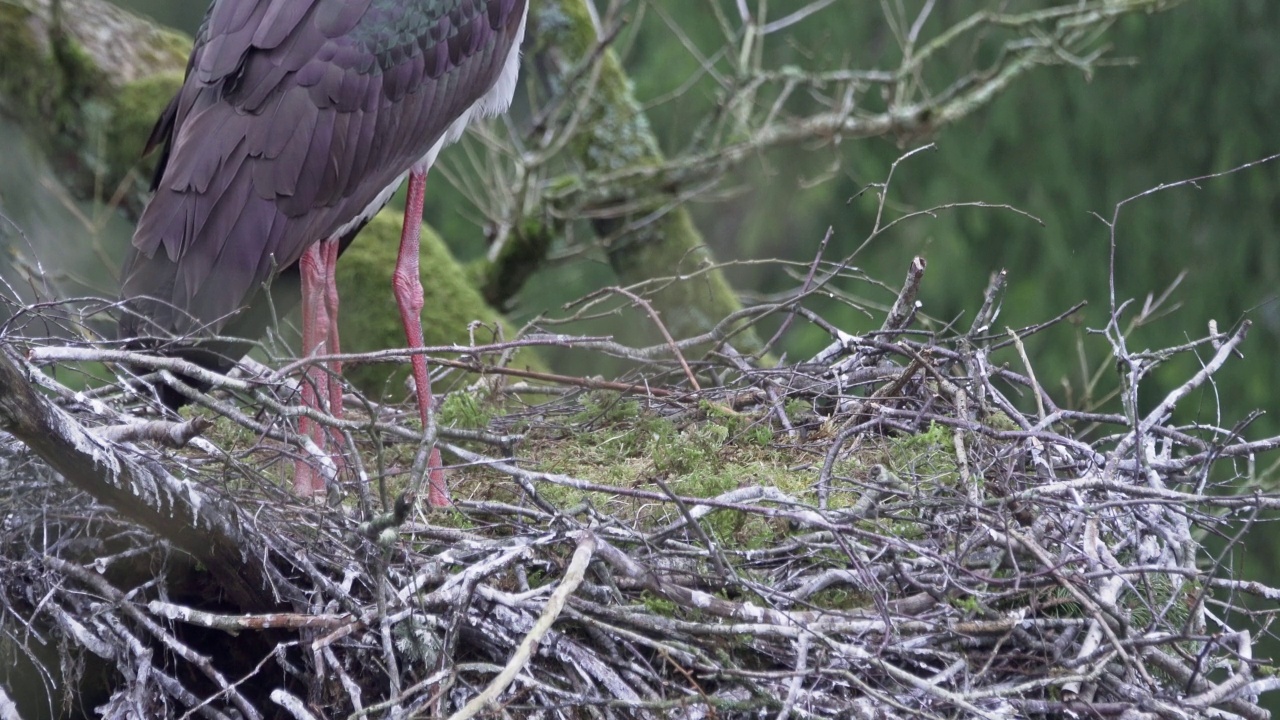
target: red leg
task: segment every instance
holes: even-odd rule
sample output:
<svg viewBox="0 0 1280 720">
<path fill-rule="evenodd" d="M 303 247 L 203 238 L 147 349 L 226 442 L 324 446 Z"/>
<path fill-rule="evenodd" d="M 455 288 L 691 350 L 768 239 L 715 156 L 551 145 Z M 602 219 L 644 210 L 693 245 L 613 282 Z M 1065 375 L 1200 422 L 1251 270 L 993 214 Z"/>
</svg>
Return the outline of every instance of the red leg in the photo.
<svg viewBox="0 0 1280 720">
<path fill-rule="evenodd" d="M 424 300 L 419 271 L 419 249 L 426 174 L 413 171 L 409 174 L 407 200 L 399 253 L 393 279 L 393 287 L 410 350 L 425 347 L 421 325 L 421 312 Z M 425 429 L 431 412 L 432 398 L 429 375 L 425 355 L 415 353 L 412 357 L 412 370 L 417 392 L 417 398 L 420 416 Z M 439 450 L 434 447 L 428 461 L 428 504 L 433 507 L 447 507 L 450 503 L 444 477 Z"/>
<path fill-rule="evenodd" d="M 318 244 L 313 244 L 304 253 L 300 260 L 302 288 L 303 322 L 302 353 L 304 357 L 323 353 L 330 325 L 325 300 L 327 282 L 324 259 Z M 299 496 L 308 497 L 324 490 L 324 477 L 303 458 L 295 462 L 294 490 Z M 328 376 L 322 368 L 312 367 L 302 381 L 302 396 L 304 405 L 313 408 L 319 407 L 317 395 L 328 398 Z M 299 419 L 299 432 L 312 438 L 321 451 L 325 450 L 326 438 L 322 428 L 308 418 L 304 417 Z"/>
<path fill-rule="evenodd" d="M 338 328 L 338 315 L 339 297 L 336 282 L 336 267 L 340 243 L 337 237 L 320 242 L 320 253 L 324 266 L 324 298 L 328 321 L 326 353 L 335 355 L 341 353 Z M 335 360 L 329 363 L 328 390 L 328 408 L 331 415 L 340 420 L 343 416 L 343 394 L 341 380 L 342 362 Z M 330 429 L 330 435 L 336 447 L 342 447 L 345 441 L 338 429 Z M 335 455 L 334 460 L 342 467 L 341 455 Z"/>
</svg>

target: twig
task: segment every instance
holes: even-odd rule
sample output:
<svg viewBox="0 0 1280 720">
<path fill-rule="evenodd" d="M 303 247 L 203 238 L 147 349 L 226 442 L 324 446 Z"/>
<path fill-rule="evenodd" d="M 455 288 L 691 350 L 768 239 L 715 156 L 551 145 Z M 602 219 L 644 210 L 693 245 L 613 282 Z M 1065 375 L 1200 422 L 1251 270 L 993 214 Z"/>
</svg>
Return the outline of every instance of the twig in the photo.
<svg viewBox="0 0 1280 720">
<path fill-rule="evenodd" d="M 590 531 L 580 531 L 578 546 L 558 587 L 550 596 L 542 613 L 533 627 L 521 642 L 504 668 L 482 692 L 471 700 L 459 711 L 450 716 L 450 720 L 467 720 L 484 710 L 500 696 L 525 666 L 534 650 L 560 615 L 570 595 L 574 593 L 583 580 L 587 566 L 596 550 L 596 538 Z"/>
</svg>

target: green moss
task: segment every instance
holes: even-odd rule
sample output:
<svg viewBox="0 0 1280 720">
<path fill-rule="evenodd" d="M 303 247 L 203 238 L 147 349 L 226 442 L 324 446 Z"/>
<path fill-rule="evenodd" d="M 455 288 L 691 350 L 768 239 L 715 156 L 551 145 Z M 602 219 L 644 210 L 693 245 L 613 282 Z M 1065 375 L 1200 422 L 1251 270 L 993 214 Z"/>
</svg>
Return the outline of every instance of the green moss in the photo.
<svg viewBox="0 0 1280 720">
<path fill-rule="evenodd" d="M 810 502 L 815 501 L 816 468 L 805 462 L 800 450 L 761 443 L 761 438 L 771 430 L 762 421 L 718 407 L 703 406 L 694 418 L 680 416 L 666 417 L 643 408 L 637 401 L 612 392 L 585 392 L 579 399 L 582 409 L 564 421 L 575 431 L 571 437 L 548 435 L 551 430 L 533 430 L 522 444 L 531 466 L 549 472 L 563 473 L 603 486 L 664 493 L 663 486 L 682 497 L 715 497 L 744 486 L 774 487 Z M 562 508 L 603 504 L 611 515 L 647 525 L 661 525 L 679 520 L 680 515 L 673 505 L 620 494 L 595 493 L 543 483 L 537 489 L 546 499 Z M 726 547 L 747 550 L 772 546 L 791 531 L 785 522 L 754 513 L 717 509 L 699 519 L 704 532 Z M 469 488 L 488 497 L 498 489 L 468 482 Z"/>
<path fill-rule="evenodd" d="M 180 72 L 190 48 L 190 39 L 178 33 L 147 27 L 134 36 L 119 38 L 142 56 L 139 64 L 156 73 L 122 86 L 109 68 L 98 65 L 102 60 L 92 57 L 71 33 L 62 31 L 56 3 L 52 30 L 46 38 L 35 34 L 47 25 L 20 3 L 1 3 L 0 8 L 0 67 L 0 94 L 7 112 L 19 121 L 46 153 L 59 163 L 60 177 L 79 199 L 101 199 L 112 194 L 138 162 L 142 146 L 163 106 L 181 82 Z M 145 183 L 138 183 L 138 191 L 125 197 L 127 208 L 137 211 L 141 205 Z"/>
<path fill-rule="evenodd" d="M 866 607 L 871 603 L 871 599 L 864 593 L 860 593 L 848 587 L 828 587 L 816 593 L 809 599 L 809 603 L 816 607 L 851 610 Z"/>
<path fill-rule="evenodd" d="M 19 3 L 0 3 L 0 63 L 5 69 L 0 75 L 0 97 L 4 102 L 4 109 L 33 130 L 41 133 L 41 138 L 47 140 L 52 137 L 52 129 L 46 121 L 58 105 L 59 70 L 45 40 L 34 35 L 32 29 L 39 26 L 30 10 Z"/>
<path fill-rule="evenodd" d="M 966 595 L 964 596 L 957 596 L 950 598 L 951 605 L 957 609 L 962 611 L 971 617 L 982 615 L 982 608 L 977 599 L 972 596 Z"/>
<path fill-rule="evenodd" d="M 458 391 L 449 393 L 442 404 L 438 413 L 438 422 L 445 427 L 480 428 L 485 427 L 493 416 L 493 408 L 485 404 L 474 392 Z"/>
<path fill-rule="evenodd" d="M 1021 430 L 1021 426 L 1016 423 L 1010 418 L 1008 414 L 1001 410 L 995 409 L 986 415 L 984 421 L 985 425 L 995 430 L 1008 432 Z"/>
<path fill-rule="evenodd" d="M 885 449 L 887 466 L 897 475 L 914 480 L 916 484 L 923 483 L 954 486 L 958 481 L 959 471 L 951 429 L 932 422 L 928 430 L 918 434 L 897 436 L 891 439 Z"/>
<path fill-rule="evenodd" d="M 895 537 L 910 541 L 923 539 L 926 535 L 924 524 L 901 518 L 887 518 L 877 517 L 858 522 L 858 527 L 864 531 L 876 534 Z"/>
<path fill-rule="evenodd" d="M 642 599 L 645 609 L 654 614 L 667 617 L 674 617 L 681 607 L 669 600 L 656 596 L 648 592 L 644 592 Z"/>
<path fill-rule="evenodd" d="M 583 410 L 570 417 L 569 423 L 590 425 L 609 424 L 640 418 L 640 405 L 638 401 L 615 392 L 607 391 L 591 391 L 581 395 L 578 400 Z"/>
<path fill-rule="evenodd" d="M 793 397 L 786 400 L 784 404 L 784 410 L 790 420 L 795 420 L 805 414 L 812 412 L 812 403 L 802 399 Z"/>
<path fill-rule="evenodd" d="M 184 420 L 203 418 L 212 424 L 201 435 L 219 448 L 254 448 L 262 445 L 260 436 L 233 420 L 208 408 L 197 405 L 187 405 L 178 412 Z M 261 476 L 282 486 L 288 486 L 291 482 L 293 469 L 291 463 L 281 462 L 261 466 Z M 226 473 L 229 490 L 241 489 L 248 483 L 243 468 Z M 226 457 L 225 462 L 233 462 L 232 458 Z"/>
<path fill-rule="evenodd" d="M 762 422 L 757 422 L 745 430 L 742 434 L 743 441 L 761 447 L 767 447 L 773 443 L 775 435 L 772 427 Z"/>
<path fill-rule="evenodd" d="M 125 85 L 111 98 L 103 154 L 108 183 L 113 177 L 117 182 L 136 166 L 143 177 L 150 177 L 156 158 L 143 159 L 143 149 L 154 125 L 167 104 L 181 86 L 183 77 L 178 71 L 153 75 Z"/>
<path fill-rule="evenodd" d="M 142 50 L 144 54 L 144 61 L 152 67 L 157 68 L 171 68 L 175 71 L 185 67 L 188 58 L 193 48 L 193 38 L 183 33 L 162 27 L 153 26 L 146 45 Z"/>
<path fill-rule="evenodd" d="M 719 425 L 724 426 L 732 434 L 737 434 L 748 417 L 723 405 L 703 400 L 698 403 L 698 410 Z"/>
<path fill-rule="evenodd" d="M 251 447 L 258 438 L 252 432 L 233 420 L 210 409 L 197 405 L 189 405 L 183 407 L 178 413 L 185 419 L 204 418 L 213 424 L 202 435 L 220 447 Z"/>
<path fill-rule="evenodd" d="M 405 339 L 392 289 L 392 277 L 398 252 L 403 214 L 387 210 L 375 217 L 346 252 L 338 266 L 338 281 L 342 303 L 339 315 L 344 352 L 362 352 L 405 347 Z M 427 345 L 466 344 L 470 342 L 469 324 L 476 320 L 492 327 L 502 326 L 507 337 L 515 335 L 497 313 L 487 305 L 438 235 L 425 225 L 421 234 L 420 264 L 423 274 L 424 304 L 422 319 L 423 338 Z M 348 365 L 343 374 L 370 397 L 402 397 L 409 370 L 408 362 L 401 364 L 383 364 Z M 516 355 L 513 365 L 542 367 L 533 351 L 522 351 Z M 478 342 L 489 342 L 492 338 L 482 330 L 476 333 Z"/>
<path fill-rule="evenodd" d="M 105 95 L 104 91 L 109 88 L 108 79 L 102 70 L 73 37 L 63 32 L 54 32 L 51 37 L 54 60 L 57 66 L 59 82 L 57 90 L 60 96 L 55 119 L 64 129 L 73 127 L 79 119 L 79 109 L 89 102 L 103 102 Z"/>
<path fill-rule="evenodd" d="M 470 266 L 474 285 L 481 289 L 482 295 L 491 306 L 504 308 L 511 298 L 523 287 L 530 277 L 542 264 L 556 236 L 555 229 L 550 223 L 534 218 L 527 218 L 516 227 L 501 249 L 500 255 L 491 262 L 486 259 Z"/>
</svg>

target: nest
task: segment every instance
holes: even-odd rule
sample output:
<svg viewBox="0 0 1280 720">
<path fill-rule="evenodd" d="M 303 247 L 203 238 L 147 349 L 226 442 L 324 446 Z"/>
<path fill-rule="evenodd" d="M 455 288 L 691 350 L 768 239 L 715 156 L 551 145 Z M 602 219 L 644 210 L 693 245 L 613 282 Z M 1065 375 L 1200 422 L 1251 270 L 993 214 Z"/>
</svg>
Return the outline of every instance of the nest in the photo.
<svg viewBox="0 0 1280 720">
<path fill-rule="evenodd" d="M 756 369 L 724 347 L 691 364 L 682 355 L 707 337 L 642 350 L 595 338 L 529 336 L 520 343 L 584 347 L 644 360 L 643 373 L 612 382 L 486 367 L 484 380 L 450 394 L 439 415 L 478 426 L 415 429 L 402 406 L 367 404 L 341 421 L 318 415 L 361 451 L 335 479 L 330 503 L 304 503 L 289 494 L 281 477 L 301 446 L 292 428 L 303 409 L 273 382 L 212 378 L 238 398 L 195 393 L 208 410 L 183 421 L 137 419 L 137 389 L 72 392 L 36 367 L 86 357 L 152 368 L 166 378 L 191 370 L 176 361 L 39 343 L 5 344 L 0 366 L 0 421 L 5 483 L 0 483 L 0 668 L 0 715 L 23 692 L 54 714 L 94 710 L 108 717 L 537 717 L 541 718 L 1268 717 L 1259 699 L 1278 685 L 1251 654 L 1264 623 L 1250 606 L 1280 598 L 1277 590 L 1237 578 L 1224 558 L 1261 511 L 1278 504 L 1250 487 L 1247 461 L 1277 440 L 1246 441 L 1234 429 L 1171 424 L 1175 404 L 1218 371 L 1243 339 L 1248 326 L 1187 346 L 1214 353 L 1201 370 L 1144 414 L 1092 414 L 1058 407 L 1031 372 L 992 362 L 993 353 L 1015 354 L 1027 332 L 986 336 L 989 302 L 969 333 L 948 337 L 906 331 L 913 306 L 906 292 L 881 331 L 852 337 L 830 327 L 835 342 L 807 364 Z M 422 457 L 434 441 L 453 465 L 454 509 L 428 513 L 416 502 Z M 1134 373 L 1132 405 L 1144 359 L 1129 354 L 1109 327 L 1121 371 Z M 508 345 L 464 349 L 471 364 L 511 349 Z"/>
</svg>

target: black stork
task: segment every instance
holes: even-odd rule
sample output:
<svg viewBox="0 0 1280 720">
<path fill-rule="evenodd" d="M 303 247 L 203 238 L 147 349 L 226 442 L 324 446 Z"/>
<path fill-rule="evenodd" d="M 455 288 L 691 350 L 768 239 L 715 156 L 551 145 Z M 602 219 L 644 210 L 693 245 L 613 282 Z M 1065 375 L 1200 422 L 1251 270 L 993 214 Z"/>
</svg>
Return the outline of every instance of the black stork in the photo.
<svg viewBox="0 0 1280 720">
<path fill-rule="evenodd" d="M 426 174 L 443 147 L 459 139 L 470 120 L 506 111 L 514 94 L 529 0 L 213 0 L 196 38 L 183 85 L 157 122 L 147 149 L 163 146 L 150 200 L 139 221 L 122 273 L 121 338 L 221 370 L 229 369 L 247 349 L 244 339 L 262 333 L 268 314 L 248 310 L 268 281 L 301 278 L 304 354 L 337 354 L 335 262 L 361 227 L 385 205 L 407 176 L 408 198 L 393 291 L 411 348 L 423 347 L 420 315 L 424 300 L 418 272 L 419 236 Z M 322 368 L 313 368 L 304 386 L 304 402 L 341 413 L 340 385 Z M 412 362 L 419 412 L 425 427 L 432 399 L 425 357 L 414 353 Z M 449 504 L 438 450 L 430 458 L 429 502 L 436 507 Z M 300 461 L 293 480 L 296 493 L 310 495 L 324 489 L 324 477 Z M 300 428 L 325 448 L 325 432 L 305 419 Z M 170 405 L 183 400 L 169 392 Z"/>
</svg>

